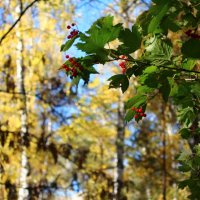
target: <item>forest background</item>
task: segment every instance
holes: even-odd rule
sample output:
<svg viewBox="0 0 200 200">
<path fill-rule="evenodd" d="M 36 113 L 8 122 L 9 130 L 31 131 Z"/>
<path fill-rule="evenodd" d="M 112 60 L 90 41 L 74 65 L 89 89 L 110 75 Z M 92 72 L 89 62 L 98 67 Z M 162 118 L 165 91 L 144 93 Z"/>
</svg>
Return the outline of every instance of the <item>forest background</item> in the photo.
<svg viewBox="0 0 200 200">
<path fill-rule="evenodd" d="M 69 32 L 66 26 L 75 23 L 80 31 L 86 31 L 99 16 L 110 14 L 115 16 L 116 22 L 122 22 L 129 28 L 135 21 L 137 15 L 150 7 L 151 2 L 139 0 L 132 1 L 126 0 L 105 1 L 97 0 L 84 1 L 72 0 L 67 1 L 57 0 L 51 1 L 5 0 L 0 3 L 0 79 L 1 83 L 0 94 L 0 199 L 20 200 L 27 199 L 92 199 L 96 200 L 101 199 L 135 200 L 144 199 L 169 199 L 178 200 L 187 199 L 189 191 L 178 189 L 178 183 L 186 177 L 178 171 L 179 165 L 175 157 L 184 149 L 189 150 L 187 142 L 180 139 L 180 135 L 177 131 L 179 127 L 173 105 L 169 102 L 165 104 L 161 97 L 156 97 L 148 106 L 147 117 L 138 123 L 132 121 L 126 125 L 124 121 L 124 102 L 136 92 L 137 80 L 133 78 L 131 88 L 123 96 L 119 90 L 108 88 L 107 78 L 120 71 L 119 66 L 115 63 L 103 66 L 98 64 L 96 67 L 102 76 L 93 75 L 92 80 L 87 86 L 80 83 L 79 87 L 67 77 L 64 70 L 59 70 L 66 56 L 60 53 L 60 46 L 66 39 Z M 67 52 L 70 56 L 79 56 L 79 52 L 74 48 Z M 7 36 L 3 37 L 9 29 L 19 17 L 19 21 Z M 178 37 L 175 33 L 174 38 Z"/>
</svg>

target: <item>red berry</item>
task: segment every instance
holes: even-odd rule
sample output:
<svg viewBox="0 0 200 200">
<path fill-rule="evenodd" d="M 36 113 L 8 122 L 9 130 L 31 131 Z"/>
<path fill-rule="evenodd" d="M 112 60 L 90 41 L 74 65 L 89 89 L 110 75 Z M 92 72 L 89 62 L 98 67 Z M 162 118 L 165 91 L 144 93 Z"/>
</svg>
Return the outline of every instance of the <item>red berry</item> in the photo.
<svg viewBox="0 0 200 200">
<path fill-rule="evenodd" d="M 63 68 L 67 67 L 67 65 L 65 64 L 63 64 L 62 67 Z"/>
<path fill-rule="evenodd" d="M 126 66 L 125 67 L 125 62 L 121 62 L 120 64 L 119 62 L 119 66 L 122 68 L 125 68 Z"/>
<path fill-rule="evenodd" d="M 81 71 L 83 70 L 83 67 L 79 65 L 78 69 Z"/>
<path fill-rule="evenodd" d="M 192 32 L 192 30 L 188 30 L 184 33 L 189 36 L 190 36 Z"/>
<path fill-rule="evenodd" d="M 70 63 L 74 62 L 73 58 L 69 58 L 69 62 L 72 62 Z"/>
<path fill-rule="evenodd" d="M 138 114 L 135 114 L 134 118 L 136 119 L 140 116 Z"/>
<path fill-rule="evenodd" d="M 72 27 L 69 25 L 68 24 L 67 29 L 70 29 Z"/>
<path fill-rule="evenodd" d="M 138 108 L 138 112 L 141 113 L 143 112 L 141 107 L 139 110 Z"/>
<path fill-rule="evenodd" d="M 124 67 L 122 70 L 123 75 L 124 74 L 126 73 L 126 69 Z"/>
<path fill-rule="evenodd" d="M 69 57 L 69 55 L 64 56 L 68 59 Z"/>
<path fill-rule="evenodd" d="M 135 107 L 133 107 L 130 109 L 134 111 L 135 109 Z"/>
<path fill-rule="evenodd" d="M 70 62 L 74 65 L 77 63 L 75 62 L 77 61 L 73 60 Z"/>
<path fill-rule="evenodd" d="M 73 64 L 77 67 L 79 67 L 79 63 L 76 62 Z"/>
<path fill-rule="evenodd" d="M 66 71 L 70 71 L 70 68 L 68 67 L 65 68 Z"/>
<path fill-rule="evenodd" d="M 125 55 L 121 55 L 120 57 L 119 55 L 119 58 L 124 59 L 127 57 Z"/>
<path fill-rule="evenodd" d="M 146 114 L 143 114 L 144 117 L 146 117 Z"/>
<path fill-rule="evenodd" d="M 78 31 L 76 31 L 75 30 L 74 35 L 78 35 Z"/>
<path fill-rule="evenodd" d="M 70 39 L 73 37 L 70 35 L 69 34 L 67 38 Z"/>
<path fill-rule="evenodd" d="M 74 71 L 72 75 L 72 76 L 76 77 L 74 76 L 77 76 L 77 71 Z"/>
</svg>

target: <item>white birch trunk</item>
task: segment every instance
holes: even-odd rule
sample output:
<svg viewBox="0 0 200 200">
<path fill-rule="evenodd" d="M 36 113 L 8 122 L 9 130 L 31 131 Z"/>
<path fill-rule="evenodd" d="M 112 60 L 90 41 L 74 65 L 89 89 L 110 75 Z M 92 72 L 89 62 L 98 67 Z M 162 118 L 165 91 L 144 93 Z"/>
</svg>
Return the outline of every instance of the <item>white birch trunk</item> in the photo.
<svg viewBox="0 0 200 200">
<path fill-rule="evenodd" d="M 26 98 L 23 96 L 23 107 L 21 111 L 20 109 L 21 121 L 21 134 L 20 134 L 22 142 L 21 149 L 22 147 L 21 158 L 21 163 L 19 175 L 19 183 L 18 200 L 23 200 L 27 199 L 28 193 L 28 191 L 27 186 L 28 186 L 27 182 L 26 178 L 27 180 L 28 168 L 27 170 L 28 160 L 27 155 L 26 148 L 24 144 L 24 137 L 27 133 L 27 122 L 26 103 L 25 101 L 24 103 L 24 98 L 26 102 Z M 21 95 L 20 96 L 25 95 L 24 79 L 23 64 L 23 54 L 22 56 L 23 50 L 23 42 L 21 34 L 19 27 L 19 25 L 17 25 L 16 30 L 16 36 L 18 40 L 16 52 L 16 71 L 17 69 L 16 76 L 16 83 L 17 93 L 18 91 Z M 19 6 L 17 6 L 16 10 L 16 14 L 19 15 L 21 11 Z M 20 5 L 20 1 L 19 4 Z"/>
</svg>

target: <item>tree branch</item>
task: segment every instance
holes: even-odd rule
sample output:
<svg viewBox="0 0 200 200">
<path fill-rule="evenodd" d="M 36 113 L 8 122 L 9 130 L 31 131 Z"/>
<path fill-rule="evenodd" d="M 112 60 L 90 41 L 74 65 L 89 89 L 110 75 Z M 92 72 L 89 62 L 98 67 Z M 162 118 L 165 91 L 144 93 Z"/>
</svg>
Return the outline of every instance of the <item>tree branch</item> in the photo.
<svg viewBox="0 0 200 200">
<path fill-rule="evenodd" d="M 1 45 L 3 41 L 14 28 L 18 23 L 20 21 L 22 17 L 30 7 L 31 7 L 37 2 L 41 0 L 35 0 L 32 2 L 22 11 L 17 19 L 13 24 L 0 39 L 0 45 Z"/>
<path fill-rule="evenodd" d="M 170 67 L 161 65 L 159 66 L 155 66 L 159 68 L 164 68 L 178 71 L 183 72 L 195 73 L 200 74 L 200 71 L 193 70 L 189 70 L 182 68 L 178 68 L 177 66 L 173 67 Z M 127 59 L 123 59 L 118 57 L 113 59 L 107 60 L 107 62 L 111 62 L 121 60 L 132 62 L 145 64 L 150 66 L 150 63 L 147 63 L 139 60 Z"/>
</svg>

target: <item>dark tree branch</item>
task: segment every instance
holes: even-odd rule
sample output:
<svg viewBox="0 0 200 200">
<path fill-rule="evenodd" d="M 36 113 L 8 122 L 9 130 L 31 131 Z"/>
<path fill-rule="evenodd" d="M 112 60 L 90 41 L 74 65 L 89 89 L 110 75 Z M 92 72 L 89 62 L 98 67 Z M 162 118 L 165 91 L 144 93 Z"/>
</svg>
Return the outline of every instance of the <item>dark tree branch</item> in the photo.
<svg viewBox="0 0 200 200">
<path fill-rule="evenodd" d="M 161 65 L 159 66 L 155 66 L 159 68 L 164 68 L 178 71 L 183 72 L 195 73 L 200 74 L 200 71 L 192 70 L 188 70 L 183 68 L 179 68 L 178 65 L 176 69 L 176 67 L 170 67 Z M 107 62 L 111 62 L 121 60 L 132 62 L 145 64 L 150 66 L 149 64 L 151 63 L 144 62 L 139 60 L 127 59 L 123 59 L 118 57 L 118 58 L 111 59 L 107 60 Z"/>
<path fill-rule="evenodd" d="M 14 28 L 18 23 L 21 19 L 24 14 L 25 14 L 27 10 L 33 6 L 36 2 L 41 1 L 39 0 L 35 0 L 32 2 L 23 10 L 22 11 L 19 16 L 18 18 L 13 24 L 6 32 L 7 33 L 4 33 L 2 37 L 0 39 L 0 45 L 1 45 L 3 41 Z"/>
</svg>

